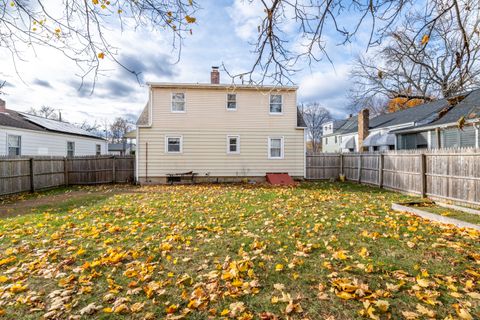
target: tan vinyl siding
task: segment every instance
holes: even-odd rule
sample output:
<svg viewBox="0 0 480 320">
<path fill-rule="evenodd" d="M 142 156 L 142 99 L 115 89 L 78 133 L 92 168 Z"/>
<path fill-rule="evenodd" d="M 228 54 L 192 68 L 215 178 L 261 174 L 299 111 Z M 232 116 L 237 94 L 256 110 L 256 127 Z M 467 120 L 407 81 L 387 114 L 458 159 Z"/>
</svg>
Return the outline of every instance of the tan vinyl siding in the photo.
<svg viewBox="0 0 480 320">
<path fill-rule="evenodd" d="M 283 98 L 283 115 L 269 115 L 269 91 L 247 90 L 237 90 L 237 111 L 226 110 L 227 94 L 232 90 L 218 89 L 186 89 L 188 90 L 154 88 L 152 96 L 152 127 L 139 127 L 138 156 L 138 176 L 144 179 L 147 170 L 146 165 L 145 146 L 148 142 L 148 177 L 162 177 L 169 173 L 193 171 L 202 176 L 264 176 L 266 172 L 286 172 L 293 176 L 304 176 L 304 131 L 296 128 L 296 92 L 281 91 Z M 284 159 L 268 159 L 268 137 L 284 137 Z M 179 136 L 183 137 L 183 152 L 179 154 L 165 154 L 165 136 Z M 172 92 L 185 92 L 186 113 L 171 113 L 171 96 Z M 240 154 L 227 154 L 227 135 L 240 135 Z"/>
</svg>

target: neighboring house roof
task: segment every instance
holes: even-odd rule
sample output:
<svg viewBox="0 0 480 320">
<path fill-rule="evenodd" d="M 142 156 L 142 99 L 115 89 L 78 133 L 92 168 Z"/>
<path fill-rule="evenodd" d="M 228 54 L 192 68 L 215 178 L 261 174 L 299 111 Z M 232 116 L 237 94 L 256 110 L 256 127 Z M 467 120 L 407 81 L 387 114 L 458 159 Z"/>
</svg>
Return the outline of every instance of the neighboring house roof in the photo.
<svg viewBox="0 0 480 320">
<path fill-rule="evenodd" d="M 9 127 L 32 130 L 46 132 L 52 132 L 82 136 L 104 140 L 100 137 L 99 137 L 92 133 L 77 127 L 75 125 L 65 122 L 43 118 L 29 114 L 7 109 L 6 112 L 0 113 L 0 125 Z"/>
<path fill-rule="evenodd" d="M 339 130 L 349 121 L 351 117 L 350 118 L 341 120 L 334 120 L 332 121 L 333 125 L 333 131 L 332 133 L 323 135 L 323 137 L 327 137 L 334 136 L 340 134 L 340 132 Z"/>
<path fill-rule="evenodd" d="M 300 128 L 306 128 L 307 126 L 304 119 L 302 114 L 298 108 L 297 109 L 297 127 Z"/>
<path fill-rule="evenodd" d="M 344 124 L 340 127 L 337 129 L 337 133 L 335 134 L 343 134 L 352 132 L 357 131 L 358 120 L 358 116 L 353 116 L 346 120 Z"/>
<path fill-rule="evenodd" d="M 480 118 L 480 88 L 467 94 L 464 99 L 454 106 L 447 112 L 435 121 L 428 123 L 415 127 L 411 127 L 394 131 L 397 133 L 405 133 L 410 132 L 423 131 L 431 128 L 447 126 L 457 123 L 462 117 L 466 120 Z"/>
<path fill-rule="evenodd" d="M 22 117 L 20 113 L 16 112 L 17 111 L 7 109 L 6 112 L 0 112 L 0 126 L 4 126 L 24 129 L 40 131 L 46 131 L 44 128 L 37 125 L 33 123 L 31 123 L 27 121 Z"/>
<path fill-rule="evenodd" d="M 108 150 L 109 152 L 114 151 L 120 151 L 135 150 L 135 146 L 128 143 L 109 143 L 108 146 Z"/>
<path fill-rule="evenodd" d="M 429 123 L 435 120 L 440 112 L 450 105 L 447 99 L 440 99 L 438 100 L 392 113 L 385 114 L 374 117 L 369 120 L 369 129 L 377 129 L 411 123 L 421 123 L 425 122 Z M 352 133 L 358 131 L 358 124 L 357 117 L 351 117 L 356 119 L 348 128 L 341 128 L 343 134 Z"/>
</svg>

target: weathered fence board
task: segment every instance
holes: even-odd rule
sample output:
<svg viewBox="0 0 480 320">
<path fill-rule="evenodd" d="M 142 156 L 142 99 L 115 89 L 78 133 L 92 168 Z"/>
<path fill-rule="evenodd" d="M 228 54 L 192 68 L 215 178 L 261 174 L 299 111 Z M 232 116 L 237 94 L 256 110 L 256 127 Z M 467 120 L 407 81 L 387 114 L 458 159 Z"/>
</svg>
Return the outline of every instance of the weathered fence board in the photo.
<svg viewBox="0 0 480 320">
<path fill-rule="evenodd" d="M 12 158 L 4 157 L 0 157 L 0 195 L 10 194 L 28 191 L 33 191 L 67 185 L 101 184 L 104 183 L 132 183 L 134 180 L 134 170 L 135 158 L 131 156 L 102 156 L 98 157 L 88 156 L 82 157 L 65 158 L 61 157 L 16 157 Z"/>
<path fill-rule="evenodd" d="M 346 179 L 365 184 L 377 185 L 383 188 L 471 204 L 480 206 L 480 149 L 439 149 L 437 150 L 423 150 L 393 151 L 381 153 L 307 154 L 306 175 L 307 179 L 328 179 L 338 177 L 337 173 L 343 173 Z M 327 176 L 323 172 L 328 169 L 331 174 Z M 328 166 L 324 163 L 327 158 L 330 162 Z"/>
</svg>

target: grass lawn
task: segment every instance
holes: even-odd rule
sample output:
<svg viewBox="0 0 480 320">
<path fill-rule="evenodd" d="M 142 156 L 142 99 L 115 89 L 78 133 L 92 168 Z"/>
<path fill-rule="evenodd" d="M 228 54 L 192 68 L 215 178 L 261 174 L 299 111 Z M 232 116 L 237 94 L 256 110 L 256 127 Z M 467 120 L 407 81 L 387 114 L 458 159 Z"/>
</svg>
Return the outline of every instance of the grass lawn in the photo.
<svg viewBox="0 0 480 320">
<path fill-rule="evenodd" d="M 114 194 L 91 203 L 40 214 L 31 214 L 0 220 L 0 311 L 6 319 L 66 318 L 135 319 L 264 319 L 480 319 L 480 233 L 472 230 L 461 230 L 431 223 L 410 215 L 389 210 L 393 201 L 407 201 L 413 199 L 394 193 L 352 184 L 304 183 L 296 188 L 220 185 L 142 187 L 131 193 Z"/>
</svg>

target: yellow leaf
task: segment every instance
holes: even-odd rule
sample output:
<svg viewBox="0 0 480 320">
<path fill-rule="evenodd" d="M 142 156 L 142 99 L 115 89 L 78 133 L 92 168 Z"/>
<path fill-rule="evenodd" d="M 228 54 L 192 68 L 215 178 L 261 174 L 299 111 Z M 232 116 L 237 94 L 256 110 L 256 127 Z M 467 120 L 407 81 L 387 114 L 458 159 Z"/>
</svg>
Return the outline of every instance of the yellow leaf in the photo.
<svg viewBox="0 0 480 320">
<path fill-rule="evenodd" d="M 186 15 L 185 18 L 188 24 L 189 23 L 194 23 L 196 22 L 196 18 L 192 17 L 188 15 Z"/>
<path fill-rule="evenodd" d="M 417 311 L 421 314 L 425 315 L 431 318 L 433 318 L 435 317 L 435 313 L 434 311 L 427 308 L 422 305 L 418 304 L 416 306 Z"/>
<path fill-rule="evenodd" d="M 10 279 L 7 277 L 2 275 L 1 277 L 0 275 L 0 283 L 4 283 L 8 281 Z"/>
<path fill-rule="evenodd" d="M 422 38 L 421 43 L 422 45 L 426 45 L 429 41 L 429 35 L 424 35 Z"/>
<path fill-rule="evenodd" d="M 402 311 L 402 313 L 403 317 L 407 320 L 414 320 L 419 318 L 420 316 L 420 315 L 414 312 L 408 311 Z"/>
<path fill-rule="evenodd" d="M 97 55 L 99 59 L 104 59 L 105 55 L 103 52 L 99 52 L 101 53 L 97 53 L 99 54 Z"/>
<path fill-rule="evenodd" d="M 284 268 L 285 267 L 281 264 L 276 264 L 275 269 L 277 272 L 282 271 Z"/>
<path fill-rule="evenodd" d="M 389 307 L 389 302 L 385 300 L 378 300 L 375 302 L 375 306 L 379 308 L 382 312 L 387 312 L 387 311 Z"/>
<path fill-rule="evenodd" d="M 169 305 L 166 309 L 166 313 L 168 314 L 171 314 L 177 311 L 178 309 L 178 305 L 173 304 Z"/>
</svg>

